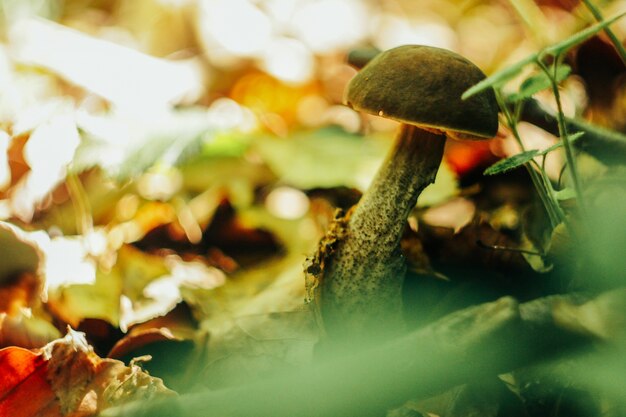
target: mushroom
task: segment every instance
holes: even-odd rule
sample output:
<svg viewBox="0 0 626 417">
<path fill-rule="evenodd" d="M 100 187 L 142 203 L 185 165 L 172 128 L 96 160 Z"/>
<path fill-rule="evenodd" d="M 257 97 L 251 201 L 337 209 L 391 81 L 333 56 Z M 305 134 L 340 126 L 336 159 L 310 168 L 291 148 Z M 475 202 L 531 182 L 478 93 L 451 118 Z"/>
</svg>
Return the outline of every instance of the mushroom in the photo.
<svg viewBox="0 0 626 417">
<path fill-rule="evenodd" d="M 498 110 L 494 92 L 490 89 L 465 101 L 460 98 L 467 89 L 486 77 L 481 70 L 465 58 L 451 51 L 427 46 L 407 45 L 382 52 L 374 58 L 350 81 L 345 94 L 345 104 L 356 110 L 395 120 L 401 123 L 394 144 L 367 191 L 344 219 L 340 219 L 342 233 L 335 232 L 333 250 L 323 255 L 317 302 L 326 333 L 331 338 L 347 340 L 363 339 L 374 335 L 391 336 L 402 329 L 402 289 L 406 267 L 400 248 L 400 241 L 407 219 L 423 189 L 433 182 L 442 159 L 446 136 L 456 139 L 482 139 L 494 137 L 498 129 Z M 328 236 L 321 241 L 329 242 Z"/>
</svg>

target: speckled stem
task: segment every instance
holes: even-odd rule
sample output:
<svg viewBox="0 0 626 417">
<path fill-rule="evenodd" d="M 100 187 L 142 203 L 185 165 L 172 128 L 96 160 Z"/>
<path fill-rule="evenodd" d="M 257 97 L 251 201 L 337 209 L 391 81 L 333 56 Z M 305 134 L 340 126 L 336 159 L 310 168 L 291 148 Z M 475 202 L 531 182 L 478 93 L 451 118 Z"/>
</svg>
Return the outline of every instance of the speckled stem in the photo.
<svg viewBox="0 0 626 417">
<path fill-rule="evenodd" d="M 402 289 L 406 267 L 400 248 L 400 240 L 409 214 L 414 207 L 421 191 L 434 180 L 443 155 L 445 137 L 426 131 L 414 126 L 402 124 L 392 148 L 369 188 L 358 204 L 350 218 L 346 235 L 338 245 L 325 269 L 321 293 L 320 308 L 327 333 L 332 338 L 364 338 L 376 334 L 394 334 L 402 328 Z"/>
</svg>

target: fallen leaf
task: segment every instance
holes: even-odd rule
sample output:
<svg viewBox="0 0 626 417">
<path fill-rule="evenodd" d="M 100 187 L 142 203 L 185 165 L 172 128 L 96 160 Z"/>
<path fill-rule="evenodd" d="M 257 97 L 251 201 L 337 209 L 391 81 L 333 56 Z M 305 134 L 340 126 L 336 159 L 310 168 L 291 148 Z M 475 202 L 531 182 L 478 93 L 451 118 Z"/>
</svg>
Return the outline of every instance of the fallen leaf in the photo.
<svg viewBox="0 0 626 417">
<path fill-rule="evenodd" d="M 18 314 L 22 309 L 31 307 L 38 302 L 41 291 L 41 284 L 35 275 L 31 273 L 22 273 L 5 282 L 0 284 L 0 313 L 6 313 L 10 315 Z"/>
<path fill-rule="evenodd" d="M 171 311 L 185 298 L 182 293 L 182 289 L 209 291 L 224 284 L 226 277 L 221 271 L 215 268 L 206 266 L 199 262 L 184 262 L 177 256 L 160 257 L 146 254 L 135 249 L 128 248 L 120 259 L 120 265 L 123 269 L 125 278 L 125 289 L 122 299 L 121 307 L 120 328 L 124 331 L 134 324 L 141 323 L 165 315 Z"/>
<path fill-rule="evenodd" d="M 0 222 L 0 247 L 2 248 L 3 254 L 0 264 L 0 283 L 15 274 L 26 272 L 38 272 L 42 258 L 42 254 L 38 247 L 32 239 L 30 234 L 7 222 Z"/>
<path fill-rule="evenodd" d="M 96 318 L 104 320 L 118 327 L 120 319 L 120 297 L 123 285 L 122 272 L 117 266 L 107 272 L 97 271 L 94 282 L 90 283 L 67 285 L 54 290 L 49 293 L 48 308 L 56 316 L 64 322 L 76 327 L 86 318 Z"/>
<path fill-rule="evenodd" d="M 204 319 L 200 326 L 210 333 L 209 347 L 210 362 L 205 366 L 203 383 L 212 387 L 232 385 L 253 379 L 278 368 L 304 364 L 310 362 L 318 334 L 312 311 L 302 306 L 305 295 L 302 265 L 304 260 L 301 254 L 293 254 L 236 274 L 227 284 L 216 291 L 200 305 Z"/>
<path fill-rule="evenodd" d="M 31 309 L 21 309 L 20 311 L 10 315 L 5 313 L 0 313 L 0 348 L 10 346 L 17 346 L 25 348 L 39 348 L 56 339 L 62 336 L 60 333 L 50 322 L 48 318 L 43 318 L 32 314 Z"/>
<path fill-rule="evenodd" d="M 194 338 L 197 325 L 191 316 L 189 309 L 183 304 L 181 304 L 165 316 L 156 318 L 134 326 L 129 330 L 128 334 L 118 341 L 112 348 L 107 356 L 111 358 L 122 358 L 143 347 L 152 343 L 165 341 L 180 342 Z"/>
<path fill-rule="evenodd" d="M 422 216 L 422 220 L 432 226 L 449 228 L 454 230 L 454 233 L 457 233 L 471 221 L 474 217 L 476 209 L 475 204 L 471 201 L 462 197 L 458 197 L 440 205 L 427 209 Z"/>
<path fill-rule="evenodd" d="M 60 415 L 59 404 L 54 404 L 55 394 L 46 379 L 47 362 L 42 354 L 16 347 L 0 349 L 0 368 L 3 372 L 3 377 L 0 383 L 0 416 L 27 417 L 41 415 L 48 411 L 54 411 L 48 415 Z"/>
<path fill-rule="evenodd" d="M 461 177 L 474 171 L 485 167 L 496 161 L 495 155 L 491 151 L 491 141 L 459 141 L 449 140 L 447 144 L 445 155 L 445 159 L 455 173 Z"/>
<path fill-rule="evenodd" d="M 144 400 L 163 395 L 173 395 L 172 391 L 165 387 L 160 379 L 152 377 L 133 364 L 129 367 L 116 360 L 99 358 L 87 343 L 83 334 L 69 329 L 66 337 L 51 342 L 43 348 L 32 351 L 17 347 L 11 347 L 0 350 L 0 368 L 3 372 L 3 377 L 0 383 L 0 415 L 15 417 L 33 417 L 37 416 L 54 417 L 79 417 L 93 415 L 109 407 L 140 399 Z"/>
<path fill-rule="evenodd" d="M 188 390 L 194 383 L 206 360 L 206 351 L 209 336 L 207 332 L 198 329 L 198 322 L 193 318 L 191 310 L 184 301 L 166 315 L 132 326 L 126 335 L 113 346 L 107 356 L 113 358 L 128 362 L 139 356 L 150 356 L 151 360 L 141 366 L 153 375 L 163 378 L 166 384 L 179 392 Z"/>
</svg>

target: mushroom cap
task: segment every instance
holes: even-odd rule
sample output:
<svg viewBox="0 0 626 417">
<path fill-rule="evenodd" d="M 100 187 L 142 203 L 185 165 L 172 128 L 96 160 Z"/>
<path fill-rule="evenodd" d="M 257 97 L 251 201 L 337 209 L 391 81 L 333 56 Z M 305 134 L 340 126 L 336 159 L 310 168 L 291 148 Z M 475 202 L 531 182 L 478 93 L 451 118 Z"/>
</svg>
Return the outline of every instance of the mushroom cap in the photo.
<svg viewBox="0 0 626 417">
<path fill-rule="evenodd" d="M 456 53 L 440 48 L 416 45 L 405 45 L 382 52 L 369 62 L 350 82 L 346 90 L 345 103 L 356 110 L 378 115 L 431 130 L 442 131 L 455 138 L 479 139 L 494 137 L 498 129 L 498 108 L 493 89 L 488 89 L 465 100 L 461 99 L 462 94 L 469 88 L 485 78 L 485 74 L 474 64 Z"/>
</svg>

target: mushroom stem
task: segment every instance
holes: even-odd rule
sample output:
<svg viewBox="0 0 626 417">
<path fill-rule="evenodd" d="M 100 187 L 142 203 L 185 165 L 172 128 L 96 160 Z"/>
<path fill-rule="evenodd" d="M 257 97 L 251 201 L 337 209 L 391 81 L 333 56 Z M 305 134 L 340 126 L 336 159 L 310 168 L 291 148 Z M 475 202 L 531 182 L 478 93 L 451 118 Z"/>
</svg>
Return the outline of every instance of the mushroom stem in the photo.
<svg viewBox="0 0 626 417">
<path fill-rule="evenodd" d="M 324 271 L 320 307 L 326 330 L 331 338 L 349 339 L 375 335 L 388 335 L 396 333 L 402 328 L 402 289 L 406 267 L 400 248 L 400 241 L 409 214 L 414 207 L 421 191 L 434 180 L 442 158 L 445 141 L 445 135 L 435 134 L 412 125 L 402 124 L 394 144 L 369 188 L 351 214 L 345 235 L 330 258 Z"/>
</svg>

